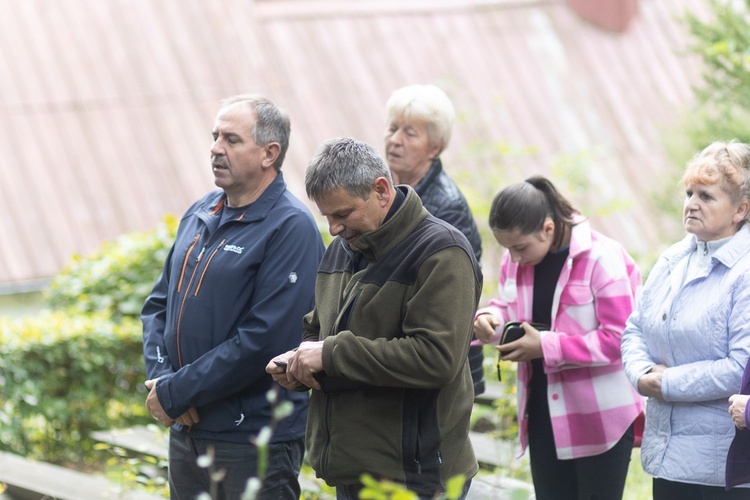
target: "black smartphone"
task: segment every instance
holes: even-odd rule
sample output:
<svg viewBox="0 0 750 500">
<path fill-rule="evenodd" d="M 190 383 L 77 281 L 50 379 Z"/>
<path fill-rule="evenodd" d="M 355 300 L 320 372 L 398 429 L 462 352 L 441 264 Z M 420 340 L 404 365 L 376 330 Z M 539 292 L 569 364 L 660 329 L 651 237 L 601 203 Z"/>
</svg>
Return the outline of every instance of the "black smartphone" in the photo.
<svg viewBox="0 0 750 500">
<path fill-rule="evenodd" d="M 284 368 L 282 369 L 286 370 L 288 363 L 285 361 L 280 361 L 274 360 L 274 364 L 275 364 L 279 367 Z"/>
</svg>

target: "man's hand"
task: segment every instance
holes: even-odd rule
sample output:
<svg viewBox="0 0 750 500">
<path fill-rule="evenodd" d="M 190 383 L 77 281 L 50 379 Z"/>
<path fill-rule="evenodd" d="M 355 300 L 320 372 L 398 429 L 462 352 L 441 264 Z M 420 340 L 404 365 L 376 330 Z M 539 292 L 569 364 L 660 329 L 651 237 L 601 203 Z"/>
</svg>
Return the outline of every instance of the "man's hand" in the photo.
<svg viewBox="0 0 750 500">
<path fill-rule="evenodd" d="M 735 394 L 729 398 L 730 407 L 729 408 L 729 413 L 734 422 L 735 426 L 739 429 L 746 429 L 745 415 L 747 404 L 750 397 L 749 395 Z"/>
<path fill-rule="evenodd" d="M 273 358 L 266 366 L 265 371 L 271 375 L 274 381 L 278 383 L 283 387 L 289 390 L 298 390 L 304 386 L 297 379 L 290 380 L 287 375 L 287 369 L 289 360 L 297 350 L 290 350 Z M 276 363 L 287 363 L 287 367 L 280 366 Z"/>
<path fill-rule="evenodd" d="M 528 361 L 543 357 L 543 353 L 541 345 L 541 332 L 525 321 L 521 325 L 525 333 L 520 339 L 503 345 L 494 347 L 501 352 L 501 359 L 508 361 Z M 507 354 L 502 355 L 503 352 L 507 352 L 513 350 Z"/>
<path fill-rule="evenodd" d="M 154 418 L 160 422 L 166 427 L 170 427 L 176 422 L 167 415 L 158 399 L 156 392 L 156 380 L 147 380 L 145 383 L 146 388 L 150 390 L 145 403 L 147 409 Z"/>
<path fill-rule="evenodd" d="M 638 379 L 638 391 L 642 394 L 648 397 L 653 397 L 660 400 L 663 400 L 663 395 L 661 389 L 661 382 L 663 377 L 663 373 L 666 368 L 666 365 L 655 365 L 645 374 Z"/>
<path fill-rule="evenodd" d="M 323 341 L 307 341 L 302 342 L 294 354 L 289 358 L 286 373 L 287 379 L 289 383 L 298 383 L 320 391 L 321 387 L 317 380 L 313 377 L 314 373 L 323 371 Z"/>
<path fill-rule="evenodd" d="M 495 329 L 501 323 L 491 314 L 488 313 L 479 315 L 474 322 L 473 329 L 475 337 L 484 343 L 488 343 L 494 340 L 497 340 Z"/>
<path fill-rule="evenodd" d="M 184 413 L 176 419 L 176 422 L 184 426 L 188 426 L 188 427 L 192 426 L 196 424 L 200 421 L 199 415 L 195 407 L 191 407 Z"/>
</svg>

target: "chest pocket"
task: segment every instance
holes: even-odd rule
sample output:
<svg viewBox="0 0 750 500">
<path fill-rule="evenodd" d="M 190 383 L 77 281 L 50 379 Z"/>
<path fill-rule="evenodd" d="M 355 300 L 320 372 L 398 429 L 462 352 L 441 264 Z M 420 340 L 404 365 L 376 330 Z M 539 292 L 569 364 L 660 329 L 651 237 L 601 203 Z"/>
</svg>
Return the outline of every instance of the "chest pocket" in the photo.
<svg viewBox="0 0 750 500">
<path fill-rule="evenodd" d="M 569 283 L 562 291 L 560 299 L 561 304 L 576 306 L 574 305 L 583 305 L 592 303 L 594 300 L 593 294 L 589 285 L 581 284 Z"/>
<path fill-rule="evenodd" d="M 579 283 L 569 283 L 561 292 L 558 315 L 563 314 L 575 319 L 576 322 L 586 330 L 592 330 L 598 327 L 598 322 L 595 309 L 593 306 L 594 298 L 590 285 Z"/>
<path fill-rule="evenodd" d="M 498 292 L 501 299 L 508 304 L 517 302 L 518 296 L 517 284 L 516 279 L 508 278 L 502 287 L 498 286 Z"/>
</svg>

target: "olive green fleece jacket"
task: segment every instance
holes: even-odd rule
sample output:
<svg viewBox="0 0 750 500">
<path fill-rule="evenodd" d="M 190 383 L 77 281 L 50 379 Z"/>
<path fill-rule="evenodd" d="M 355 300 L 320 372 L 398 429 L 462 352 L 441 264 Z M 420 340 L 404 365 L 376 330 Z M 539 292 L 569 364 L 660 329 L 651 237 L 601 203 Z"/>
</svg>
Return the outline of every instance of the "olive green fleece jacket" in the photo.
<svg viewBox="0 0 750 500">
<path fill-rule="evenodd" d="M 357 484 L 362 473 L 394 480 L 425 496 L 444 489 L 448 478 L 461 474 L 471 479 L 479 468 L 468 436 L 474 389 L 466 356 L 472 334 L 473 317 L 481 294 L 482 276 L 470 245 L 462 233 L 427 212 L 413 188 L 398 186 L 407 195 L 398 210 L 377 229 L 359 236 L 355 244 L 368 263 L 366 269 L 357 271 L 357 256 L 342 239 L 336 237 L 325 253 L 316 277 L 316 308 L 305 317 L 304 340 L 324 340 L 322 391 L 312 390 L 306 436 L 309 461 L 320 477 L 333 486 Z"/>
</svg>

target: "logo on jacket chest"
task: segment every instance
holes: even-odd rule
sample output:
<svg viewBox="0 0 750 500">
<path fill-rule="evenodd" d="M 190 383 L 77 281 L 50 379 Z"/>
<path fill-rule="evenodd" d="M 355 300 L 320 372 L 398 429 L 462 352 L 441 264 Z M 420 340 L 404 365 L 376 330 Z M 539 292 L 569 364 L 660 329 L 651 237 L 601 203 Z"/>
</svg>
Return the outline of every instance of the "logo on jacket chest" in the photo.
<svg viewBox="0 0 750 500">
<path fill-rule="evenodd" d="M 239 246 L 235 245 L 226 244 L 223 249 L 224 251 L 228 251 L 233 252 L 238 254 L 242 254 L 244 247 Z"/>
</svg>

